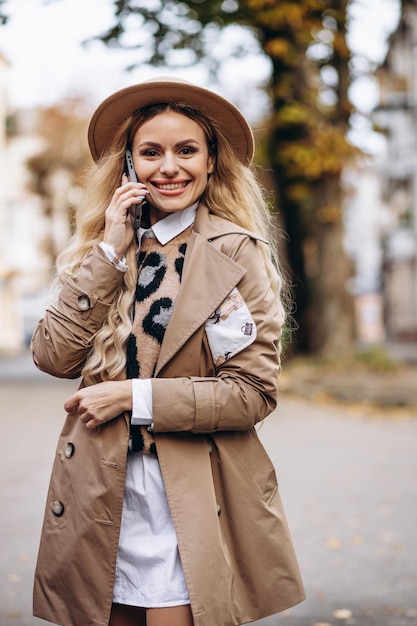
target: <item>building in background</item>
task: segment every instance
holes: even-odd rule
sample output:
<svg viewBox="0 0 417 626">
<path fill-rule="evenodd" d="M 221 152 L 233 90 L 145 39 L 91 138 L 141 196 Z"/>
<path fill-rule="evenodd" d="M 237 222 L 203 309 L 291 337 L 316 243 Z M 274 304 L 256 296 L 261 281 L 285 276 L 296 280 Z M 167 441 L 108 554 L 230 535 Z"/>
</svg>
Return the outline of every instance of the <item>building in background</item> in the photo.
<svg viewBox="0 0 417 626">
<path fill-rule="evenodd" d="M 396 32 L 391 37 L 389 50 L 384 63 L 378 73 L 380 88 L 380 105 L 374 113 L 375 123 L 378 129 L 385 133 L 387 142 L 387 153 L 379 169 L 383 202 L 389 206 L 392 224 L 383 242 L 383 291 L 385 314 L 385 326 L 390 340 L 417 341 L 417 335 L 417 7 L 410 6 L 405 9 Z"/>
<path fill-rule="evenodd" d="M 343 180 L 345 194 L 344 209 L 345 235 L 345 248 L 353 263 L 354 271 L 351 283 L 351 290 L 354 300 L 356 339 L 360 347 L 384 344 L 386 338 L 384 319 L 383 282 L 383 251 L 381 243 L 390 228 L 391 222 L 389 207 L 383 203 L 381 196 L 381 179 L 375 157 L 364 157 L 356 161 L 354 166 L 345 170 Z"/>
<path fill-rule="evenodd" d="M 0 55 L 0 171 L 0 294 L 0 351 L 11 351 L 19 347 L 23 339 L 23 321 L 19 309 L 17 291 L 18 268 L 15 262 L 15 255 L 9 256 L 9 249 L 8 240 L 10 233 L 9 229 L 11 217 L 8 207 L 7 197 L 9 192 L 8 175 L 8 145 L 7 134 L 8 126 L 7 122 L 8 118 L 7 95 L 4 87 L 6 74 L 9 65 L 6 59 Z"/>
<path fill-rule="evenodd" d="M 0 334 L 0 352 L 7 353 L 18 351 L 27 344 L 36 318 L 38 319 L 42 311 L 41 294 L 48 282 L 50 271 L 50 262 L 42 247 L 45 232 L 49 227 L 42 210 L 42 199 L 30 191 L 29 181 L 30 177 L 26 164 L 28 159 L 38 153 L 42 146 L 42 140 L 37 132 L 38 120 L 38 111 L 32 110 L 10 111 L 4 86 L 8 63 L 0 56 L 0 117 L 1 121 L 0 142 Z"/>
</svg>

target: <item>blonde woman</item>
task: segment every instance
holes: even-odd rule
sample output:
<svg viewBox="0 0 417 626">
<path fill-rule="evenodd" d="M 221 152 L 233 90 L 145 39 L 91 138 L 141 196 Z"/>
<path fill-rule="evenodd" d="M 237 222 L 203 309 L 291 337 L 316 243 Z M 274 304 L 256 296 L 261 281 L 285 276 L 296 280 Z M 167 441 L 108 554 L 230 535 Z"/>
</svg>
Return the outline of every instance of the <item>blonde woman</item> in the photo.
<svg viewBox="0 0 417 626">
<path fill-rule="evenodd" d="M 36 366 L 57 377 L 83 378 L 79 390 L 64 402 L 67 417 L 60 437 L 49 489 L 35 578 L 34 615 L 64 626 L 234 626 L 272 615 L 301 601 L 305 595 L 280 499 L 274 469 L 253 427 L 275 409 L 284 311 L 280 298 L 282 284 L 268 241 L 270 219 L 261 189 L 251 169 L 254 147 L 253 133 L 238 108 L 217 94 L 178 79 L 159 78 L 123 89 L 107 98 L 96 110 L 90 122 L 88 138 L 95 165 L 88 177 L 84 201 L 78 210 L 75 237 L 58 260 L 59 293 L 35 331 L 31 345 Z"/>
</svg>

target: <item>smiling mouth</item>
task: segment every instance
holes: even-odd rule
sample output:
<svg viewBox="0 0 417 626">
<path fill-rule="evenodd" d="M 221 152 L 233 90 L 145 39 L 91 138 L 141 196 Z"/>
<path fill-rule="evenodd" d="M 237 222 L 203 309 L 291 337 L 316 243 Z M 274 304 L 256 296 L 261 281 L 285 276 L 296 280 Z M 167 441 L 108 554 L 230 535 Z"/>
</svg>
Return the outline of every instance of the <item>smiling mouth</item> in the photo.
<svg viewBox="0 0 417 626">
<path fill-rule="evenodd" d="M 178 190 L 186 187 L 187 186 L 189 181 L 184 181 L 186 182 L 176 183 L 167 183 L 163 184 L 159 183 L 154 183 L 153 181 L 152 185 L 161 190 L 168 190 L 166 191 L 173 190 Z"/>
</svg>

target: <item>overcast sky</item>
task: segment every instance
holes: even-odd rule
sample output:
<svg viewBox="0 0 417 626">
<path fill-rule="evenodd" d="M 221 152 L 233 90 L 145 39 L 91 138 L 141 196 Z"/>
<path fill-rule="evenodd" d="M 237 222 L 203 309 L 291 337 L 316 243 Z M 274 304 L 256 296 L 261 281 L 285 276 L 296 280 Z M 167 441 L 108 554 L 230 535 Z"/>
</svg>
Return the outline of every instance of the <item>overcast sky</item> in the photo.
<svg viewBox="0 0 417 626">
<path fill-rule="evenodd" d="M 9 0 L 4 7 L 11 17 L 7 26 L 0 26 L 0 53 L 11 63 L 7 73 L 7 94 L 11 107 L 48 106 L 75 94 L 88 96 L 94 106 L 113 91 L 158 74 L 167 74 L 167 70 L 146 68 L 127 73 L 124 69 L 133 59 L 135 53 L 106 48 L 98 41 L 84 48 L 80 45 L 82 41 L 105 30 L 113 21 L 113 0 L 55 0 L 45 4 L 43 0 Z M 398 0 L 357 0 L 353 13 L 355 25 L 349 37 L 352 47 L 377 62 L 382 61 L 385 53 L 386 33 L 392 30 L 398 15 Z M 250 110 L 250 80 L 256 82 L 268 76 L 268 65 L 257 58 L 252 66 L 246 62 L 239 65 L 225 64 L 226 79 L 221 92 L 237 101 L 246 101 Z M 356 88 L 356 97 L 363 100 L 364 107 L 373 105 L 375 93 L 372 85 L 359 84 Z M 193 69 L 182 73 L 183 77 L 202 84 L 206 81 L 198 70 Z M 256 110 L 255 100 L 251 105 Z M 251 110 L 245 112 L 251 117 Z"/>
</svg>

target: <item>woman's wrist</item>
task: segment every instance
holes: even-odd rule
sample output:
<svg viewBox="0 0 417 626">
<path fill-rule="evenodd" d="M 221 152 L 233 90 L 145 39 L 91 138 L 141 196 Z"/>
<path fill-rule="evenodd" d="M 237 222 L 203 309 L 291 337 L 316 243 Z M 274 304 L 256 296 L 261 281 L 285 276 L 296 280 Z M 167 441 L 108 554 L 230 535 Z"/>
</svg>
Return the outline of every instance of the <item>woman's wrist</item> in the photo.
<svg viewBox="0 0 417 626">
<path fill-rule="evenodd" d="M 121 406 L 123 410 L 128 411 L 132 411 L 132 384 L 130 379 L 117 382 L 119 388 L 118 397 Z"/>
<path fill-rule="evenodd" d="M 126 264 L 126 259 L 125 255 L 121 254 L 117 254 L 114 248 L 111 244 L 102 241 L 99 245 L 103 250 L 110 262 L 116 267 L 122 271 L 125 271 L 129 268 Z"/>
</svg>

